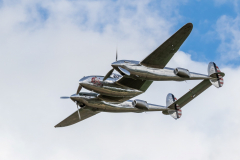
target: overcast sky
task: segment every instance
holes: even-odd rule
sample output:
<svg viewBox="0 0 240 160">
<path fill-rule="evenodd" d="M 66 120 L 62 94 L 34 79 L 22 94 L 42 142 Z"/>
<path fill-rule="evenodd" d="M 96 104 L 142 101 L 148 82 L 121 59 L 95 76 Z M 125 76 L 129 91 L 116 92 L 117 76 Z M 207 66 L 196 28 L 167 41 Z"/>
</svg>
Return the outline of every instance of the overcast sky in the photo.
<svg viewBox="0 0 240 160">
<path fill-rule="evenodd" d="M 113 160 L 132 159 L 144 160 L 201 159 L 212 160 L 239 159 L 240 135 L 240 111 L 239 102 L 240 82 L 240 0 L 202 0 L 192 1 L 164 0 L 160 1 L 142 0 L 83 1 L 71 0 L 0 0 L 0 71 L 1 75 L 0 84 L 0 159 L 14 160 L 18 159 L 33 160 L 64 159 L 103 160 L 109 159 Z M 68 96 L 76 92 L 79 78 L 89 75 L 105 75 L 111 68 L 110 64 L 115 60 L 115 52 L 118 47 L 119 59 L 142 60 L 182 26 L 189 22 L 193 23 L 193 31 L 173 58 L 166 66 L 171 67 L 182 67 L 194 72 L 207 74 L 207 64 L 213 60 L 226 75 L 223 88 L 218 89 L 212 86 L 202 94 L 184 107 L 182 116 L 178 121 L 169 116 L 164 115 L 160 112 L 144 113 L 139 114 L 135 113 L 101 113 L 80 123 L 64 128 L 54 128 L 55 125 L 76 111 L 76 105 L 70 100 L 61 100 L 59 96 Z M 201 81 L 189 81 L 187 82 L 154 82 L 145 93 L 137 97 L 151 103 L 165 105 L 167 93 L 173 93 L 178 99 Z"/>
</svg>

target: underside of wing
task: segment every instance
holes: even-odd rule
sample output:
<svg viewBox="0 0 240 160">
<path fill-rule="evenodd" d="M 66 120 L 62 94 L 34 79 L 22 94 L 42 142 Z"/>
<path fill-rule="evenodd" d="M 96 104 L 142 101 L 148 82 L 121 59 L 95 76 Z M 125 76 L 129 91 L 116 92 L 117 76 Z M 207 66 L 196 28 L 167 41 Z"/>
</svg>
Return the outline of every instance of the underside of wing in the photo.
<svg viewBox="0 0 240 160">
<path fill-rule="evenodd" d="M 131 78 L 131 77 L 124 76 L 116 82 L 117 84 L 125 86 L 131 88 L 139 90 L 145 92 L 152 83 L 153 81 L 146 80 L 136 79 Z"/>
<path fill-rule="evenodd" d="M 114 97 L 103 95 L 99 95 L 98 98 L 106 102 L 113 102 L 120 103 L 130 99 L 131 98 L 133 97 Z"/>
<path fill-rule="evenodd" d="M 181 108 L 187 104 L 189 102 L 195 98 L 204 91 L 212 85 L 210 81 L 207 79 L 205 80 L 204 80 L 196 86 L 191 90 L 184 95 L 176 101 L 169 106 L 168 108 L 173 109 L 175 109 L 175 104 L 179 104 L 177 105 Z"/>
<path fill-rule="evenodd" d="M 154 51 L 149 55 L 142 61 L 141 60 L 141 65 L 148 66 L 146 67 L 158 68 L 163 69 L 167 64 L 173 56 L 178 50 L 183 43 L 189 35 L 190 34 L 193 27 L 192 23 L 188 23 L 185 25 L 174 34 L 167 40 L 162 44 Z"/>
<path fill-rule="evenodd" d="M 100 112 L 97 112 L 86 109 L 80 109 L 79 111 L 81 116 L 81 120 L 79 118 L 78 111 L 75 112 L 71 115 L 56 125 L 55 127 L 63 127 L 68 126 L 74 124 L 78 122 L 83 121 L 83 120 L 95 115 L 96 114 Z"/>
</svg>

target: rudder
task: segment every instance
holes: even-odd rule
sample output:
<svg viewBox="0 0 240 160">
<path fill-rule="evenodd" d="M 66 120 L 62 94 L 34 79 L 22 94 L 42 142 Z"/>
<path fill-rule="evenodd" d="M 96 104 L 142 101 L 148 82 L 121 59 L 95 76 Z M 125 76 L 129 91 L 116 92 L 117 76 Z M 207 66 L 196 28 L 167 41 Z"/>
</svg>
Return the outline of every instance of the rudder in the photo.
<svg viewBox="0 0 240 160">
<path fill-rule="evenodd" d="M 175 104 L 175 110 L 169 110 L 168 113 L 170 115 L 175 119 L 177 119 L 181 117 L 182 115 L 182 111 L 178 104 Z M 173 94 L 169 93 L 166 98 L 166 104 L 167 108 L 169 106 L 177 100 L 177 99 Z"/>
<path fill-rule="evenodd" d="M 208 74 L 209 76 L 215 78 L 210 80 L 212 84 L 213 85 L 218 88 L 223 86 L 224 80 L 223 81 L 223 76 L 225 75 L 224 73 L 220 71 L 219 67 L 217 66 L 216 65 L 214 62 L 210 62 L 208 66 Z"/>
</svg>

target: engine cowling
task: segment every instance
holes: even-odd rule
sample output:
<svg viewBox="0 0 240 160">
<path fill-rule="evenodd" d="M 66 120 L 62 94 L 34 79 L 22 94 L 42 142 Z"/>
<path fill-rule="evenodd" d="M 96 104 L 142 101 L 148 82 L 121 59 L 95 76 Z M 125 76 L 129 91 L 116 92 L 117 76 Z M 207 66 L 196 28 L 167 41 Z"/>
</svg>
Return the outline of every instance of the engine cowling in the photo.
<svg viewBox="0 0 240 160">
<path fill-rule="evenodd" d="M 146 110 L 148 110 L 149 106 L 148 108 L 148 103 L 145 101 L 136 99 L 136 100 L 133 101 L 132 104 L 135 108 Z"/>
<path fill-rule="evenodd" d="M 190 78 L 190 74 L 189 70 L 182 68 L 177 67 L 174 71 L 174 72 L 177 76 L 186 78 Z"/>
</svg>

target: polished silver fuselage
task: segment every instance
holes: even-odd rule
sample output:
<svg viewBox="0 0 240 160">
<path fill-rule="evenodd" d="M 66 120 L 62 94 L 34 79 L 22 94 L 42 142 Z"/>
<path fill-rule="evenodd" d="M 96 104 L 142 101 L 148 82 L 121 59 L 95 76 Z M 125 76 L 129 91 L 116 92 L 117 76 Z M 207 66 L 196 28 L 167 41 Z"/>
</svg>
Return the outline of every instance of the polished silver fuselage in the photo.
<svg viewBox="0 0 240 160">
<path fill-rule="evenodd" d="M 127 60 L 119 60 L 119 61 L 112 63 L 112 67 L 121 73 L 121 69 L 120 71 L 118 67 L 120 67 L 126 70 L 130 73 L 130 77 L 138 79 L 148 80 L 157 81 L 176 81 L 193 80 L 197 80 L 210 79 L 212 78 L 207 75 L 192 72 L 188 72 L 190 73 L 190 77 L 189 78 L 177 76 L 174 72 L 174 70 L 175 69 L 166 67 L 162 69 L 156 68 L 152 68 L 141 65 L 139 61 Z"/>
<path fill-rule="evenodd" d="M 79 80 L 80 85 L 86 89 L 100 94 L 105 96 L 114 97 L 129 97 L 129 99 L 132 97 L 134 97 L 144 92 L 142 91 L 124 86 L 118 84 L 117 81 L 122 77 L 121 75 L 113 74 L 112 75 L 112 76 L 106 80 L 104 82 L 103 79 L 105 77 L 101 76 L 88 76 L 83 78 Z"/>
<path fill-rule="evenodd" d="M 174 70 L 173 68 L 169 68 L 165 67 L 164 69 L 160 69 L 150 68 L 143 66 L 125 66 L 125 68 L 127 68 L 131 74 L 139 76 L 139 78 L 146 80 L 159 81 L 176 81 L 193 80 L 209 79 L 211 78 L 206 75 L 190 72 L 190 78 L 185 78 L 177 76 L 174 72 Z"/>
<path fill-rule="evenodd" d="M 148 110 L 144 110 L 137 108 L 134 107 L 132 103 L 132 100 L 128 100 L 124 102 L 120 103 L 107 102 L 100 99 L 99 100 L 97 93 L 95 96 L 91 96 L 85 95 L 85 96 L 77 94 L 75 94 L 70 97 L 73 101 L 76 101 L 81 104 L 85 104 L 86 107 L 83 109 L 89 109 L 94 111 L 111 112 L 137 112 L 156 111 L 161 111 L 170 110 L 170 109 L 164 106 L 157 105 L 151 104 L 148 103 Z"/>
<path fill-rule="evenodd" d="M 192 80 L 213 79 L 207 75 L 191 72 L 189 72 L 189 78 L 179 76 L 174 73 L 174 69 L 172 68 L 168 68 L 166 67 L 162 69 L 145 67 L 146 66 L 140 65 L 139 61 L 120 60 L 116 62 L 112 63 L 113 68 L 114 68 L 119 72 L 121 73 L 121 70 L 119 70 L 119 66 L 120 67 L 126 70 L 130 73 L 129 75 L 125 75 L 123 72 L 122 75 L 135 79 L 145 80 L 158 81 L 177 81 Z M 126 97 L 129 99 L 143 93 L 143 91 L 136 89 L 131 88 L 120 84 L 117 82 L 123 77 L 120 75 L 116 74 L 112 74 L 111 76 L 104 81 L 104 79 L 103 81 L 104 76 L 91 76 L 83 77 L 83 78 L 79 80 L 79 84 L 86 89 L 90 91 L 92 91 L 105 96 L 114 97 Z"/>
</svg>

